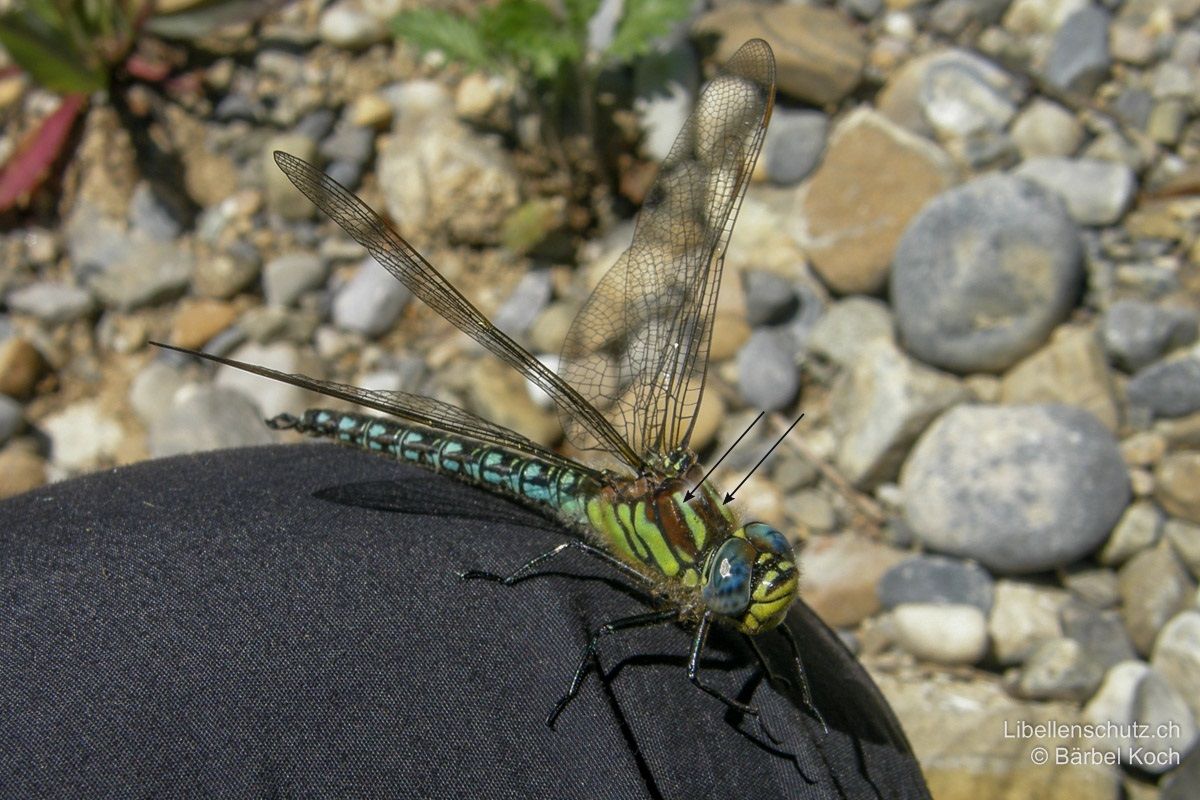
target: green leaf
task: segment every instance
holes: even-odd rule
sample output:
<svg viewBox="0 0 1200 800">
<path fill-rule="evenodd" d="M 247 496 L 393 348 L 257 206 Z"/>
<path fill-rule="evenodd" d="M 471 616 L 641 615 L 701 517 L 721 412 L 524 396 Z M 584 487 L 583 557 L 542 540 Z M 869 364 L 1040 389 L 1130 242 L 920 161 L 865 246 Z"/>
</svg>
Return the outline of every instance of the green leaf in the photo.
<svg viewBox="0 0 1200 800">
<path fill-rule="evenodd" d="M 401 12 L 393 18 L 392 27 L 396 34 L 426 52 L 432 50 L 442 51 L 449 58 L 475 68 L 492 68 L 493 60 L 486 41 L 479 28 L 477 23 L 446 12 L 430 9 L 415 9 Z"/>
<path fill-rule="evenodd" d="M 38 83 L 50 90 L 61 94 L 78 93 L 86 94 L 107 86 L 107 72 L 102 68 L 89 66 L 82 55 L 73 49 L 65 33 L 49 27 L 44 19 L 30 13 L 14 12 L 0 16 L 0 42 L 16 63 Z"/>
<path fill-rule="evenodd" d="M 587 25 L 599 8 L 601 0 L 563 0 L 563 6 L 569 26 L 574 36 L 586 40 L 587 32 Z"/>
<path fill-rule="evenodd" d="M 559 76 L 565 64 L 580 62 L 583 57 L 583 42 L 574 36 L 561 18 L 553 14 L 548 7 L 538 0 L 502 0 L 498 5 L 481 13 L 479 26 L 488 43 L 502 53 L 520 69 L 528 69 L 537 79 L 552 79 Z"/>
<path fill-rule="evenodd" d="M 669 33 L 673 26 L 687 17 L 693 5 L 692 0 L 627 0 L 624 15 L 606 55 L 616 62 L 627 62 L 648 52 L 654 39 Z"/>
</svg>

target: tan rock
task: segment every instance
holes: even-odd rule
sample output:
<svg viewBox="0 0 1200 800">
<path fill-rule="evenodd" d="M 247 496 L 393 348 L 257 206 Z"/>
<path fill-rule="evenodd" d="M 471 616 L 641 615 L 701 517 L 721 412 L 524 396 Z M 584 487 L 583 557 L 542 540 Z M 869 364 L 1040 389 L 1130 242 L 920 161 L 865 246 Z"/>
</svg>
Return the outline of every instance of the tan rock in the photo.
<svg viewBox="0 0 1200 800">
<path fill-rule="evenodd" d="M 1001 401 L 1006 404 L 1060 403 L 1081 408 L 1092 413 L 1110 430 L 1116 431 L 1119 421 L 1116 395 L 1106 357 L 1092 330 L 1081 326 L 1062 326 L 1053 336 L 1051 342 L 1012 367 L 1004 377 L 1002 383 Z"/>
<path fill-rule="evenodd" d="M 13 337 L 0 344 L 0 393 L 19 399 L 27 398 L 33 394 L 37 382 L 45 372 L 48 365 L 39 351 L 27 340 L 17 337 Z"/>
<path fill-rule="evenodd" d="M 1184 451 L 1170 454 L 1163 459 L 1156 472 L 1156 498 L 1167 512 L 1191 522 L 1200 523 L 1200 452 L 1192 451 Z"/>
<path fill-rule="evenodd" d="M 835 103 L 850 93 L 859 83 L 867 55 L 867 47 L 860 33 L 845 15 L 831 9 L 805 5 L 766 6 L 746 3 L 724 7 L 703 16 L 694 26 L 697 33 L 715 33 L 721 37 L 715 59 L 723 64 L 748 38 L 763 38 L 771 43 L 777 62 L 777 81 L 780 92 L 797 99 L 820 105 Z"/>
<path fill-rule="evenodd" d="M 7 498 L 38 487 L 46 483 L 46 462 L 29 448 L 14 443 L 0 450 L 0 499 Z"/>
<path fill-rule="evenodd" d="M 906 131 L 875 112 L 863 108 L 849 115 L 835 130 L 823 162 L 798 197 L 799 213 L 804 229 L 797 236 L 810 255 L 815 270 L 830 287 L 839 293 L 872 293 L 884 286 L 895 248 L 908 223 L 930 199 L 953 184 L 956 172 L 948 157 L 937 146 Z"/>
<path fill-rule="evenodd" d="M 1053 763 L 1057 747 L 1071 752 L 1087 752 L 1091 744 L 1083 738 L 1071 738 L 1072 724 L 1082 721 L 1074 703 L 1014 701 L 997 683 L 959 680 L 919 681 L 878 673 L 873 675 L 903 725 L 926 778 L 932 796 L 942 800 L 1014 800 L 1018 798 L 1054 798 L 1058 800 L 1117 800 L 1120 796 L 1120 769 L 1114 765 L 1078 765 Z"/>
<path fill-rule="evenodd" d="M 876 591 L 877 582 L 887 570 L 905 558 L 906 554 L 858 535 L 825 536 L 812 539 L 801 554 L 801 596 L 827 624 L 833 627 L 849 627 L 878 612 L 881 606 Z"/>
<path fill-rule="evenodd" d="M 181 304 L 172 323 L 170 341 L 179 346 L 195 349 L 203 347 L 210 339 L 233 323 L 237 316 L 237 311 L 233 306 L 219 301 L 202 299 L 186 301 Z"/>
</svg>

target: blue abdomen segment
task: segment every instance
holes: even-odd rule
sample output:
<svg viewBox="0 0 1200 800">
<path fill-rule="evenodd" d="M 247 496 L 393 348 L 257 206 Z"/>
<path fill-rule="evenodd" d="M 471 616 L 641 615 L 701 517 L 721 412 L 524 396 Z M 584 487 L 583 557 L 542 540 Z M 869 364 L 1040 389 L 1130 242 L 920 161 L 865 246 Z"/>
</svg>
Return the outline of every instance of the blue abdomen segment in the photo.
<svg viewBox="0 0 1200 800">
<path fill-rule="evenodd" d="M 421 426 L 360 414 L 319 409 L 305 411 L 301 418 L 281 417 L 274 421 L 274 427 L 287 427 L 314 436 L 330 438 L 342 443 L 369 451 L 388 455 L 541 506 L 546 506 L 576 523 L 586 520 L 585 501 L 588 494 L 595 491 L 592 480 L 582 473 L 489 443 L 448 434 Z"/>
</svg>

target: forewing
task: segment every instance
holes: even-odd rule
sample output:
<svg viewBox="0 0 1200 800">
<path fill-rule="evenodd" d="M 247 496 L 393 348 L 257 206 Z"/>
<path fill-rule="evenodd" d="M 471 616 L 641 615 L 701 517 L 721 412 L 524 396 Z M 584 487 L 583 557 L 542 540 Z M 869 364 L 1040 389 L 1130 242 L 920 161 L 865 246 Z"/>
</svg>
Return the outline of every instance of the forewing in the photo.
<svg viewBox="0 0 1200 800">
<path fill-rule="evenodd" d="M 774 58 L 768 43 L 755 39 L 743 45 L 702 93 L 663 164 L 639 214 L 632 244 L 598 285 L 574 321 L 564 344 L 560 372 L 567 382 L 603 412 L 647 464 L 687 443 L 703 390 L 715 308 L 725 250 L 739 206 L 763 140 L 774 99 Z M 561 415 L 564 428 L 578 448 L 603 447 L 590 430 L 568 415 Z"/>
<path fill-rule="evenodd" d="M 509 429 L 472 414 L 456 406 L 421 395 L 397 391 L 370 390 L 336 382 L 317 379 L 299 373 L 288 373 L 199 351 L 153 342 L 157 346 L 228 366 L 325 395 L 347 401 L 427 427 L 491 443 L 578 471 L 588 471 L 584 467 Z"/>
<path fill-rule="evenodd" d="M 628 445 L 607 419 L 564 380 L 496 327 L 411 246 L 359 198 L 315 167 L 287 153 L 275 151 L 275 161 L 295 186 L 357 241 L 385 268 L 414 294 L 482 346 L 515 368 L 551 398 L 564 419 L 571 419 L 574 426 L 587 431 L 592 440 L 634 469 L 642 467 L 639 454 Z"/>
</svg>

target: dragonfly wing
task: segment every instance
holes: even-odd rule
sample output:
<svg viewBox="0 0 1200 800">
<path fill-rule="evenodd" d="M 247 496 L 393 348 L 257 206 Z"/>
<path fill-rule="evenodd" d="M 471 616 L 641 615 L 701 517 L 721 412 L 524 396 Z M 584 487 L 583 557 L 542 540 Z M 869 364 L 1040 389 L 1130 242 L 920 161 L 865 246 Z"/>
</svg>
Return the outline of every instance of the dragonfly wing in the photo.
<svg viewBox="0 0 1200 800">
<path fill-rule="evenodd" d="M 639 214 L 632 244 L 598 285 L 574 321 L 564 345 L 560 370 L 566 381 L 606 415 L 646 462 L 687 444 L 704 385 L 713 318 L 726 247 L 739 206 L 759 152 L 774 101 L 775 69 L 773 53 L 766 42 L 756 39 L 743 45 L 702 93 L 663 164 Z M 570 438 L 580 448 L 604 447 L 588 428 L 566 414 L 560 418 Z"/>
<path fill-rule="evenodd" d="M 276 150 L 274 157 L 277 164 L 295 186 L 357 241 L 388 271 L 424 302 L 489 351 L 513 367 L 547 394 L 556 404 L 563 418 L 567 418 L 625 464 L 638 470 L 642 466 L 640 456 L 622 437 L 607 419 L 562 378 L 496 327 L 406 241 L 363 201 L 317 168 L 290 154 Z"/>
<path fill-rule="evenodd" d="M 397 391 L 370 390 L 336 382 L 317 379 L 301 374 L 284 372 L 191 349 L 153 342 L 157 346 L 235 368 L 325 395 L 350 402 L 424 426 L 499 445 L 582 473 L 589 470 L 516 432 L 472 414 L 456 406 L 421 395 Z"/>
</svg>

